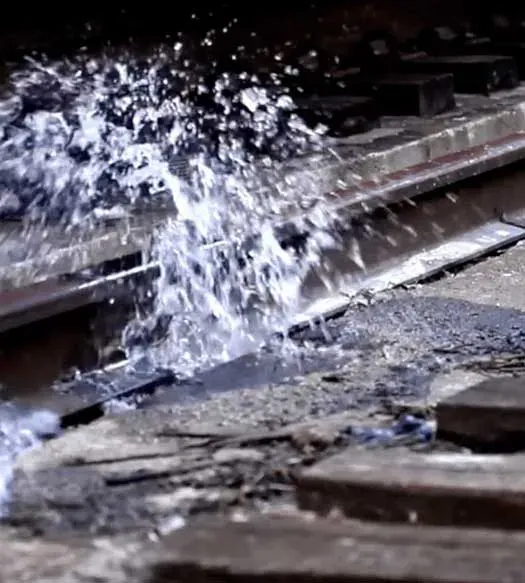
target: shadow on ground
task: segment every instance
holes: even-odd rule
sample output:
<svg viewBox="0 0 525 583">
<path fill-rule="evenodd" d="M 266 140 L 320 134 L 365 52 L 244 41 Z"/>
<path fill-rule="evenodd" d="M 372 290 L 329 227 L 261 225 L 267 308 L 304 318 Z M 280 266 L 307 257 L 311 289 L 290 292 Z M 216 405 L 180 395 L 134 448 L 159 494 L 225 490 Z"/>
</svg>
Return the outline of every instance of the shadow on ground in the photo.
<svg viewBox="0 0 525 583">
<path fill-rule="evenodd" d="M 331 320 L 323 327 L 303 331 L 295 336 L 296 352 L 283 357 L 277 350 L 266 351 L 258 355 L 249 355 L 203 373 L 166 391 L 149 401 L 145 405 L 199 401 L 221 392 L 261 387 L 268 384 L 293 383 L 294 379 L 313 373 L 333 373 L 339 370 L 351 384 L 356 385 L 355 398 L 357 402 L 392 397 L 423 397 L 428 390 L 430 381 L 438 373 L 483 356 L 522 353 L 525 349 L 525 313 L 517 310 L 482 305 L 466 301 L 434 297 L 405 298 L 382 299 L 371 305 L 350 308 L 344 316 Z"/>
</svg>

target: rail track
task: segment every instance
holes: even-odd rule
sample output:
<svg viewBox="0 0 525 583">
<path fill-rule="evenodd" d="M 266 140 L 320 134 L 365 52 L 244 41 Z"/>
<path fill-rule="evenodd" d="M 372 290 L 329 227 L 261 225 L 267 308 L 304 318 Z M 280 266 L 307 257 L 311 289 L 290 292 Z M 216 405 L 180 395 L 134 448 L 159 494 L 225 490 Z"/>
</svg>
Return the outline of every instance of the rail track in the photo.
<svg viewBox="0 0 525 583">
<path fill-rule="evenodd" d="M 525 150 L 525 132 L 521 133 L 521 87 L 513 95 L 505 95 L 503 103 L 513 104 L 503 111 L 497 97 L 492 102 L 494 110 L 449 129 L 447 120 L 422 139 L 390 143 L 382 152 L 380 148 L 360 158 L 361 167 L 380 165 L 390 170 L 374 180 L 363 175 L 362 183 L 351 188 L 328 190 L 320 206 L 326 205 L 342 227 L 337 245 L 325 252 L 321 267 L 305 278 L 302 304 L 291 330 L 300 330 L 315 318 L 336 316 L 364 293 L 376 293 L 393 287 L 413 283 L 517 242 L 525 236 L 521 196 Z M 32 354 L 17 360 L 9 349 L 0 376 L 10 394 L 9 386 L 26 386 L 25 396 L 30 395 L 26 370 L 18 364 L 25 358 L 45 359 L 48 350 L 62 355 L 62 361 L 54 357 L 55 369 L 44 376 L 43 384 L 49 386 L 78 366 L 87 372 L 124 358 L 119 334 L 141 301 L 155 291 L 155 280 L 161 272 L 161 265 L 148 259 L 148 249 L 156 231 L 169 219 L 169 214 L 151 215 L 102 227 L 84 236 L 73 246 L 67 245 L 68 237 L 47 229 L 44 246 L 34 230 L 19 261 L 4 264 L 2 276 L 0 331 L 5 339 L 20 338 L 17 352 Z M 275 225 L 283 246 L 301 245 L 316 228 L 309 224 L 308 213 L 291 212 L 289 216 L 276 216 Z M 141 392 L 141 385 L 130 377 L 129 391 L 119 383 L 117 392 L 92 390 L 90 400 L 98 405 L 115 396 Z M 328 186 L 336 184 L 334 173 L 342 173 L 352 162 L 340 157 L 338 163 L 327 166 Z M 70 327 L 59 323 L 77 317 L 76 329 L 85 331 L 72 344 Z M 19 239 L 20 227 L 7 226 L 6 247 Z M 107 343 L 85 354 L 86 333 L 94 344 Z M 42 386 L 35 378 L 33 389 L 42 405 Z M 38 343 L 31 332 L 40 326 L 44 331 Z M 162 384 L 167 377 L 165 371 L 159 371 L 158 382 Z M 301 176 L 298 183 L 311 184 L 310 178 Z M 353 146 L 355 159 L 359 156 L 359 144 Z M 462 136 L 472 134 L 466 148 Z M 371 136 L 362 135 L 366 149 Z M 150 390 L 151 377 L 147 375 L 146 392 Z M 390 117 L 389 124 L 405 123 Z M 15 367 L 22 373 L 19 382 L 16 378 Z M 117 368 L 110 374 L 119 376 L 122 372 Z M 491 139 L 482 142 L 488 131 Z M 49 398 L 56 403 L 54 390 Z M 435 151 L 434 157 L 424 153 Z M 66 391 L 77 392 L 73 386 Z"/>
<path fill-rule="evenodd" d="M 330 340 L 309 324 L 328 319 L 328 338 L 352 323 L 359 332 L 380 322 L 414 332 L 413 344 L 379 339 L 351 339 L 350 347 L 302 367 L 281 365 L 275 355 L 248 355 L 190 378 L 127 359 L 120 332 L 140 309 L 147 310 L 163 267 L 149 253 L 157 232 L 174 217 L 173 209 L 136 213 L 75 234 L 57 227 L 27 231 L 23 220 L 0 223 L 0 383 L 7 410 L 21 406 L 26 415 L 44 408 L 57 414 L 62 429 L 41 447 L 25 451 L 15 462 L 8 507 L 0 527 L 2 580 L 187 581 L 400 581 L 496 583 L 525 580 L 523 453 L 524 386 L 520 374 L 524 348 L 519 310 L 495 323 L 483 320 L 472 289 L 473 306 L 459 314 L 472 319 L 472 334 L 488 336 L 482 350 L 461 352 L 461 330 L 446 341 L 420 340 L 404 318 L 388 323 L 389 303 L 381 304 L 384 292 L 410 286 L 488 256 L 505 249 L 522 259 L 517 243 L 525 238 L 525 88 L 517 79 L 523 71 L 518 39 L 499 61 L 481 58 L 489 46 L 503 50 L 500 40 L 489 37 L 480 51 L 468 43 L 452 49 L 438 30 L 435 54 L 420 62 L 405 57 L 392 78 L 373 73 L 374 98 L 370 97 L 370 74 L 351 80 L 345 102 L 326 95 L 298 99 L 304 116 L 326 122 L 340 116 L 324 151 L 283 163 L 265 195 L 278 198 L 284 184 L 321 193 L 314 209 L 288 208 L 273 219 L 282 246 L 300 251 L 316 229 L 313 218 L 319 209 L 329 209 L 333 228 L 337 228 L 338 245 L 325 250 L 320 265 L 305 278 L 300 309 L 289 333 L 293 341 L 330 349 Z M 445 396 L 390 395 L 376 370 L 380 359 L 398 384 L 410 373 L 413 361 L 433 355 L 427 373 L 463 375 Z M 327 393 L 337 386 L 337 410 L 313 412 L 318 393 Z M 389 99 L 397 90 L 422 98 L 408 112 Z M 116 415 L 105 414 L 116 401 L 136 397 L 138 407 Z M 370 394 L 345 406 L 341 399 L 358 392 L 369 376 Z M 234 404 L 242 413 L 228 414 L 229 398 L 236 388 L 241 396 Z M 485 85 L 487 69 L 502 81 L 493 87 Z M 442 320 L 430 325 L 430 336 L 440 339 Z M 298 419 L 304 400 L 310 408 L 305 421 Z M 424 91 L 434 91 L 432 100 L 422 101 Z M 377 300 L 379 315 L 367 319 Z M 425 106 L 439 108 L 420 116 Z"/>
</svg>

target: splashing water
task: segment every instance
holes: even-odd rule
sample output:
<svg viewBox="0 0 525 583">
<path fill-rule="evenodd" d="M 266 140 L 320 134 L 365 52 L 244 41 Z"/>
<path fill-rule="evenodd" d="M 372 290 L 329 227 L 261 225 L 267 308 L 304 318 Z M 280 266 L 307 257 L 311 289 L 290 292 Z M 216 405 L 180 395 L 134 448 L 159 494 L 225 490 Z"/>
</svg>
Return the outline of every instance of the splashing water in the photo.
<svg viewBox="0 0 525 583">
<path fill-rule="evenodd" d="M 9 489 L 12 476 L 12 465 L 16 456 L 25 450 L 39 446 L 44 439 L 57 435 L 60 431 L 60 420 L 56 414 L 43 410 L 25 411 L 10 404 L 3 404 L 0 410 L 0 518 L 6 511 L 6 505 L 9 500 Z"/>
<path fill-rule="evenodd" d="M 302 284 L 307 272 L 319 263 L 322 249 L 339 244 L 327 209 L 317 203 L 324 193 L 313 177 L 299 181 L 282 173 L 287 160 L 325 147 L 322 132 L 309 129 L 294 113 L 294 105 L 277 78 L 261 81 L 249 75 L 207 75 L 183 57 L 180 44 L 142 58 L 128 54 L 97 57 L 80 56 L 74 60 L 50 63 L 31 60 L 12 74 L 0 97 L 0 220 L 20 218 L 27 229 L 41 229 L 55 224 L 66 230 L 92 227 L 109 217 L 125 217 L 135 212 L 163 209 L 169 216 L 158 229 L 150 256 L 161 265 L 154 310 L 146 319 L 132 321 L 122 337 L 130 356 L 146 356 L 185 375 L 258 348 L 275 332 L 285 332 L 300 308 Z M 58 430 L 57 419 L 46 413 L 15 415 L 9 403 L 0 404 L 0 511 L 7 500 L 13 459 L 23 450 L 39 444 L 41 439 Z M 282 245 L 274 227 L 292 211 L 308 208 L 308 242 L 300 251 Z M 164 324 L 168 337 L 158 346 L 144 345 L 145 332 L 159 325 Z M 307 225 L 296 222 L 299 231 Z"/>
<path fill-rule="evenodd" d="M 155 360 L 185 373 L 240 355 L 259 346 L 271 333 L 285 330 L 299 309 L 301 285 L 307 272 L 320 261 L 320 249 L 338 244 L 330 228 L 329 214 L 321 205 L 312 206 L 323 194 L 313 180 L 303 184 L 283 179 L 283 164 L 287 159 L 323 148 L 322 132 L 310 130 L 294 113 L 294 104 L 276 77 L 262 83 L 251 75 L 203 74 L 184 58 L 181 45 L 140 58 L 130 54 L 44 64 L 33 61 L 13 74 L 0 108 L 0 217 L 24 215 L 27 224 L 58 222 L 66 228 L 81 225 L 86 228 L 109 216 L 124 216 L 139 207 L 171 209 L 171 215 L 159 229 L 152 254 L 162 266 L 154 315 L 132 324 L 123 336 L 132 355 L 143 350 L 134 339 L 162 318 L 168 323 L 168 339 L 159 347 L 148 350 Z M 273 226 L 287 211 L 308 206 L 311 236 L 301 253 L 282 246 Z"/>
</svg>

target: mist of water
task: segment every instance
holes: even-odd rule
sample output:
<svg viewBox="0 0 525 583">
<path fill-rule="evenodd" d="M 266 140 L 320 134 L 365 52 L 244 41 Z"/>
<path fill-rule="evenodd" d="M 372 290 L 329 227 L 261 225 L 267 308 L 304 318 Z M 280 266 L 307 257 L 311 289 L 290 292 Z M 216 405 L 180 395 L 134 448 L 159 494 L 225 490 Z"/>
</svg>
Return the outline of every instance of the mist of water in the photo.
<svg viewBox="0 0 525 583">
<path fill-rule="evenodd" d="M 13 471 L 13 462 L 17 455 L 30 448 L 38 447 L 44 439 L 57 435 L 60 431 L 60 421 L 58 415 L 44 410 L 25 411 L 10 404 L 4 404 L 0 411 L 0 518 L 6 511 L 6 506 L 10 497 L 10 488 Z"/>
<path fill-rule="evenodd" d="M 304 275 L 320 261 L 320 249 L 337 244 L 326 208 L 317 204 L 322 194 L 316 179 L 286 180 L 283 167 L 287 159 L 324 148 L 322 128 L 310 129 L 294 114 L 294 105 L 279 79 L 267 78 L 264 83 L 249 74 L 200 74 L 185 58 L 181 44 L 140 58 L 129 54 L 50 63 L 30 61 L 13 74 L 0 106 L 0 214 L 5 217 L 23 214 L 28 227 L 50 223 L 87 228 L 104 218 L 126 216 L 134 209 L 168 209 L 170 216 L 159 228 L 151 255 L 160 262 L 162 270 L 154 312 L 144 320 L 132 323 L 123 337 L 132 355 L 146 350 L 155 361 L 186 373 L 239 355 L 257 347 L 274 332 L 284 332 L 299 309 Z M 274 226 L 288 212 L 308 207 L 310 236 L 299 257 L 295 249 L 282 246 Z M 168 324 L 168 339 L 156 350 L 132 341 L 143 329 L 154 326 L 162 317 Z"/>
</svg>

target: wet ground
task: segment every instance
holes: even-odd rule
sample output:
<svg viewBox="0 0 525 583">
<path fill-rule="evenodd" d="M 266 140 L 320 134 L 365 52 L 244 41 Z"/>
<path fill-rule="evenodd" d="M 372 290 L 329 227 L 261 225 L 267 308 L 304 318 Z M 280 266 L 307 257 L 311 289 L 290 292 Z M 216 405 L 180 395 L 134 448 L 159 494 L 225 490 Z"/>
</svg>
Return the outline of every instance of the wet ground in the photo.
<svg viewBox="0 0 525 583">
<path fill-rule="evenodd" d="M 294 471 L 361 440 L 359 436 L 374 434 L 372 445 L 408 445 L 394 437 L 393 424 L 400 411 L 415 413 L 432 426 L 434 401 L 481 379 L 483 374 L 499 375 L 501 362 L 519 363 L 525 359 L 525 299 L 523 295 L 525 246 L 518 246 L 453 275 L 406 290 L 397 290 L 352 307 L 345 315 L 327 324 L 330 339 L 312 330 L 301 336 L 310 343 L 294 366 L 303 363 L 302 375 L 269 354 L 255 362 L 248 359 L 202 376 L 194 382 L 167 388 L 141 410 L 127 410 L 65 433 L 41 447 L 22 454 L 16 462 L 9 511 L 3 522 L 28 533 L 88 532 L 92 534 L 112 534 L 132 531 L 149 535 L 174 528 L 191 516 L 204 512 L 222 513 L 247 508 L 265 512 L 290 501 Z M 429 447 L 426 433 L 411 434 L 408 446 Z M 388 440 L 376 439 L 378 426 Z M 431 447 L 450 447 L 439 443 Z"/>
<path fill-rule="evenodd" d="M 255 357 L 250 356 L 222 366 L 189 382 L 165 389 L 145 405 L 159 404 L 172 406 L 173 414 L 230 420 L 251 418 L 261 421 L 292 422 L 306 418 L 335 413 L 348 408 L 372 406 L 383 407 L 391 401 L 425 400 L 434 377 L 452 369 L 498 355 L 521 354 L 525 349 L 525 297 L 522 292 L 525 275 L 525 246 L 518 245 L 502 254 L 489 258 L 454 275 L 445 275 L 436 281 L 381 294 L 372 300 L 364 300 L 349 308 L 345 315 L 328 322 L 325 330 L 307 330 L 296 335 L 301 348 L 284 362 L 278 355 L 269 353 Z"/>
</svg>

